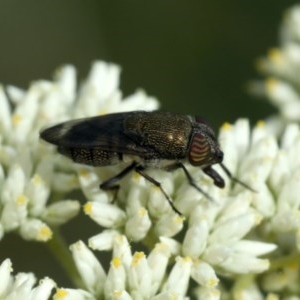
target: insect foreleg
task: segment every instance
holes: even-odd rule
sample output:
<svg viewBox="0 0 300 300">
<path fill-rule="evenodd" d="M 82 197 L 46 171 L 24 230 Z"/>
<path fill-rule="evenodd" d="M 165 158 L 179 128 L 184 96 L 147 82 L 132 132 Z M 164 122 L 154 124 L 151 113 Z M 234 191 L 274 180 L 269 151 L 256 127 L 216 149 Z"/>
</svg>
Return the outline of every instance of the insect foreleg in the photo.
<svg viewBox="0 0 300 300">
<path fill-rule="evenodd" d="M 222 163 L 220 163 L 221 168 L 222 168 L 228 177 L 233 181 L 241 185 L 249 190 L 251 190 L 251 191 L 256 193 L 257 191 L 252 188 L 248 185 L 238 179 L 233 176 L 226 166 Z"/>
<path fill-rule="evenodd" d="M 115 191 L 114 199 L 116 198 L 118 190 L 119 190 L 120 186 L 118 183 L 121 179 L 122 179 L 129 173 L 135 169 L 137 164 L 138 163 L 134 162 L 133 163 L 120 172 L 120 173 L 113 177 L 100 184 L 100 188 L 103 190 L 107 191 L 107 190 L 111 191 Z"/>
<path fill-rule="evenodd" d="M 147 180 L 153 184 L 160 189 L 161 193 L 162 192 L 169 203 L 171 207 L 177 214 L 182 215 L 182 213 L 177 210 L 173 203 L 173 202 L 166 192 L 164 190 L 161 185 L 161 183 L 157 181 L 146 173 L 145 172 L 145 167 L 139 165 L 135 167 L 135 171 L 142 176 Z"/>
<path fill-rule="evenodd" d="M 182 169 L 184 172 L 188 180 L 189 184 L 199 191 L 202 194 L 208 199 L 212 201 L 214 201 L 214 200 L 209 194 L 204 191 L 197 185 L 192 177 L 186 168 L 182 163 L 178 163 L 178 167 L 182 168 Z"/>
</svg>

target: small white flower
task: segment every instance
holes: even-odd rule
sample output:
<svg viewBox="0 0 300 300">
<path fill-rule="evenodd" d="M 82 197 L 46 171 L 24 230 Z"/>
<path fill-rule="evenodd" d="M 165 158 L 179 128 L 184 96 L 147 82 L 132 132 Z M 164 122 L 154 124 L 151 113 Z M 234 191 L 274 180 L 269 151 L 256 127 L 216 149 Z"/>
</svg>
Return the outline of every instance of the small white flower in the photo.
<svg viewBox="0 0 300 300">
<path fill-rule="evenodd" d="M 129 294 L 128 292 L 124 290 L 122 291 L 115 290 L 112 296 L 112 299 L 115 300 L 131 300 L 133 299 Z"/>
<path fill-rule="evenodd" d="M 105 297 L 109 299 L 110 298 L 114 295 L 115 291 L 121 291 L 125 290 L 126 286 L 126 272 L 121 258 L 116 258 L 115 256 L 111 262 L 109 271 L 107 275 L 107 279 L 105 283 L 104 290 Z"/>
<path fill-rule="evenodd" d="M 100 225 L 104 227 L 117 227 L 124 224 L 125 220 L 125 213 L 120 209 L 119 208 L 112 204 L 103 203 L 99 202 L 89 202 L 84 206 L 84 210 L 87 215 L 88 215 L 95 221 Z"/>
<path fill-rule="evenodd" d="M 53 300 L 96 300 L 97 298 L 93 296 L 93 294 L 83 290 L 77 289 L 63 288 L 59 288 L 61 289 L 58 289 L 53 297 Z"/>
<path fill-rule="evenodd" d="M 199 221 L 198 222 L 194 222 L 188 229 L 185 236 L 182 246 L 182 251 L 185 256 L 189 256 L 193 258 L 197 258 L 198 257 L 202 254 L 205 249 L 207 245 L 209 233 L 209 227 L 208 223 L 206 219 L 199 219 Z"/>
<path fill-rule="evenodd" d="M 218 289 L 214 288 L 200 287 L 195 290 L 195 294 L 197 297 L 197 299 L 217 300 L 221 299 L 221 293 Z M 241 298 L 236 298 L 239 299 L 243 299 Z"/>
<path fill-rule="evenodd" d="M 144 298 L 151 294 L 152 284 L 152 272 L 148 264 L 146 256 L 143 252 L 136 252 L 133 256 L 131 265 L 128 271 L 128 280 L 129 288 L 133 297 Z"/>
<path fill-rule="evenodd" d="M 7 293 L 12 281 L 10 273 L 13 271 L 11 261 L 8 259 L 7 259 L 1 263 L 0 268 L 0 276 L 1 280 L 0 289 L 0 296 L 3 297 Z"/>
<path fill-rule="evenodd" d="M 152 273 L 152 294 L 155 295 L 161 285 L 162 282 L 168 265 L 169 259 L 171 256 L 171 250 L 168 244 L 163 242 L 159 243 L 157 243 L 154 248 L 151 252 L 148 257 L 148 263 Z"/>
<path fill-rule="evenodd" d="M 107 250 L 112 250 L 114 243 L 115 238 L 119 235 L 119 232 L 116 230 L 104 230 L 99 234 L 90 238 L 88 244 L 89 247 L 94 250 L 104 251 Z"/>
<path fill-rule="evenodd" d="M 63 224 L 77 215 L 80 209 L 80 205 L 78 201 L 70 200 L 65 200 L 55 203 L 51 204 L 43 211 L 42 215 L 42 219 L 49 224 L 53 225 L 58 226 Z"/>
<path fill-rule="evenodd" d="M 0 298 L 9 300 L 12 299 L 22 299 L 45 300 L 50 299 L 51 292 L 56 285 L 54 281 L 47 277 L 41 280 L 37 286 L 33 286 L 36 284 L 36 280 L 35 276 L 31 273 L 19 273 L 13 277 L 12 273 L 12 264 L 10 260 L 6 259 L 1 263 L 0 268 L 0 276 L 1 280 L 0 285 Z"/>
<path fill-rule="evenodd" d="M 82 241 L 78 241 L 78 242 L 70 246 L 76 266 L 86 286 L 87 290 L 98 297 L 103 294 L 103 283 L 106 279 L 106 275 L 101 264 L 94 255 L 92 251 L 90 251 L 87 247 Z"/>
<path fill-rule="evenodd" d="M 41 280 L 40 279 L 39 285 L 32 289 L 31 295 L 32 293 L 31 299 L 34 300 L 47 299 L 50 297 L 52 289 L 56 286 L 55 282 L 51 279 L 47 277 Z"/>
<path fill-rule="evenodd" d="M 202 261 L 196 261 L 193 265 L 191 275 L 193 279 L 201 285 L 208 288 L 215 288 L 218 284 L 219 280 L 212 266 Z"/>
<path fill-rule="evenodd" d="M 250 90 L 255 94 L 266 96 L 274 106 L 278 109 L 281 122 L 281 126 L 290 121 L 295 121 L 299 122 L 300 118 L 300 98 L 299 89 L 300 83 L 299 79 L 300 61 L 300 41 L 299 37 L 300 11 L 300 5 L 296 5 L 287 11 L 281 27 L 280 44 L 278 47 L 270 50 L 266 58 L 260 59 L 258 66 L 260 71 L 268 76 L 265 82 L 258 81 L 254 82 L 250 85 Z"/>
<path fill-rule="evenodd" d="M 125 230 L 127 237 L 133 241 L 137 241 L 141 240 L 145 237 L 149 230 L 151 226 L 151 221 L 145 208 L 141 208 L 130 218 L 129 218 L 126 224 Z"/>
<path fill-rule="evenodd" d="M 191 258 L 187 257 L 176 257 L 176 262 L 171 271 L 169 276 L 166 281 L 163 288 L 164 291 L 167 291 L 177 297 L 183 297 L 186 293 L 188 286 L 190 276 L 192 267 L 192 262 Z"/>
<path fill-rule="evenodd" d="M 169 213 L 161 218 L 156 224 L 155 226 L 155 230 L 158 236 L 172 237 L 173 236 L 179 232 L 183 227 L 184 218 L 173 213 Z"/>
</svg>

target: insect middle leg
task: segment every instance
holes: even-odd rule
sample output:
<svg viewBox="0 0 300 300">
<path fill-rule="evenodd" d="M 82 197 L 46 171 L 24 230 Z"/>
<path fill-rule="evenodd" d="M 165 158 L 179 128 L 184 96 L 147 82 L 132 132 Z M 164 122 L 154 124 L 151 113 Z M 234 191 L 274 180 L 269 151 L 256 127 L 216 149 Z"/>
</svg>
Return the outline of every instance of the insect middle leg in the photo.
<svg viewBox="0 0 300 300">
<path fill-rule="evenodd" d="M 138 165 L 135 167 L 135 171 L 142 176 L 147 180 L 153 184 L 160 189 L 160 190 L 164 195 L 171 207 L 177 214 L 181 215 L 183 214 L 179 211 L 177 209 L 174 205 L 173 202 L 169 196 L 164 190 L 161 185 L 162 184 L 150 176 L 145 172 L 145 167 Z"/>
<path fill-rule="evenodd" d="M 180 168 L 184 171 L 185 176 L 186 176 L 189 183 L 192 186 L 208 199 L 212 201 L 214 201 L 214 199 L 207 193 L 197 185 L 191 175 L 183 164 L 179 162 L 176 163 L 171 165 L 170 165 L 165 168 L 166 171 L 173 171 Z"/>
<path fill-rule="evenodd" d="M 102 190 L 109 191 L 113 191 L 115 192 L 113 200 L 115 200 L 117 196 L 118 191 L 120 187 L 119 182 L 121 180 L 128 174 L 136 168 L 137 164 L 138 163 L 134 162 L 133 163 L 120 172 L 120 173 L 104 182 L 101 185 L 100 183 L 100 187 Z"/>
</svg>

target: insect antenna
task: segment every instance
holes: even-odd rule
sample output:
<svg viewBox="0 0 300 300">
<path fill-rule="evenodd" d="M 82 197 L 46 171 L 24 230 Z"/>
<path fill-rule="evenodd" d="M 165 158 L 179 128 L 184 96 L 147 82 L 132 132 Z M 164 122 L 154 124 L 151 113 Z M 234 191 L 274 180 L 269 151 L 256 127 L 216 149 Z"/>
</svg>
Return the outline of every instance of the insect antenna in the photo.
<svg viewBox="0 0 300 300">
<path fill-rule="evenodd" d="M 220 165 L 223 170 L 226 174 L 232 181 L 237 183 L 249 190 L 256 193 L 258 192 L 251 187 L 242 181 L 233 176 L 232 174 L 226 166 L 222 163 L 220 163 Z"/>
</svg>

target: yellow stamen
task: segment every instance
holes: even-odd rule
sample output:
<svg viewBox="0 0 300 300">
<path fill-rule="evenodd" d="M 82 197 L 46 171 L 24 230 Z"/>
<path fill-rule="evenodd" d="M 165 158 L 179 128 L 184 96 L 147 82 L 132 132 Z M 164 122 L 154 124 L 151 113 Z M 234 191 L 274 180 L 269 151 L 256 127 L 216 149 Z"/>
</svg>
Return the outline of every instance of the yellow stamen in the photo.
<svg viewBox="0 0 300 300">
<path fill-rule="evenodd" d="M 226 122 L 222 125 L 221 130 L 228 131 L 232 130 L 232 125 L 230 123 Z"/>
<path fill-rule="evenodd" d="M 84 206 L 84 210 L 85 214 L 90 215 L 92 214 L 93 207 L 92 202 L 87 202 Z"/>
<path fill-rule="evenodd" d="M 45 226 L 43 226 L 39 231 L 37 236 L 37 240 L 42 241 L 47 241 L 52 238 L 53 233 L 49 227 Z"/>
<path fill-rule="evenodd" d="M 139 265 L 139 264 L 141 261 L 142 260 L 146 257 L 145 256 L 144 252 L 136 252 L 133 257 L 133 261 L 132 262 L 133 266 L 135 266 Z"/>
<path fill-rule="evenodd" d="M 22 116 L 18 115 L 14 115 L 12 119 L 14 125 L 16 125 L 16 126 L 21 124 L 23 120 Z"/>
<path fill-rule="evenodd" d="M 27 204 L 29 200 L 28 199 L 25 195 L 20 195 L 19 197 L 18 195 L 17 202 L 18 206 L 22 206 Z"/>
</svg>

